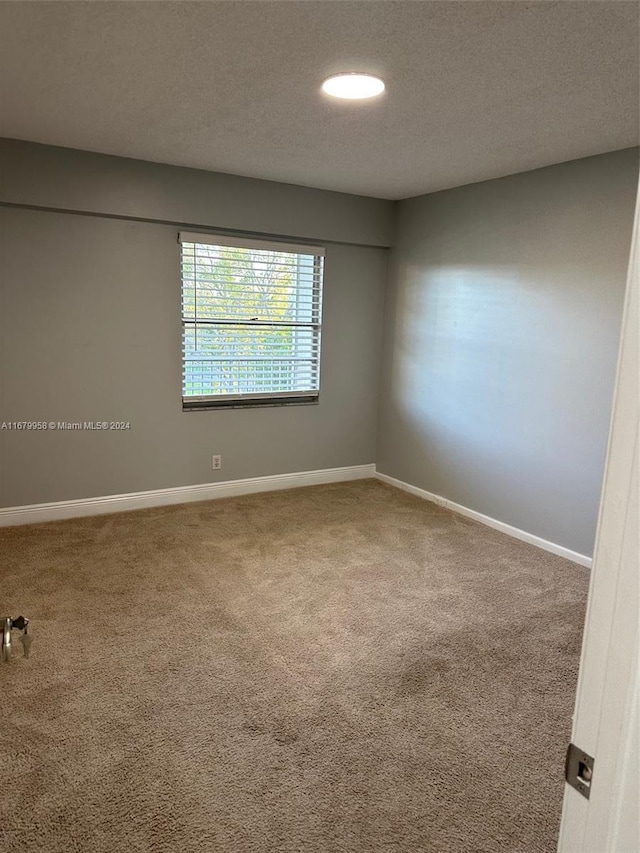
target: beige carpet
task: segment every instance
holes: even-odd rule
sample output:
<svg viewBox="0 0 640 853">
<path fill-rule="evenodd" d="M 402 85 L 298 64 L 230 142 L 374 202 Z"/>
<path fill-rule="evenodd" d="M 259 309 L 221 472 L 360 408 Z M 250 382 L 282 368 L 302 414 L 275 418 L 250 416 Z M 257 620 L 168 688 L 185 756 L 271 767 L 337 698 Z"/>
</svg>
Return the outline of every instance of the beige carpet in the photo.
<svg viewBox="0 0 640 853">
<path fill-rule="evenodd" d="M 559 822 L 564 751 L 568 741 L 588 580 L 587 570 L 372 480 L 2 530 L 1 609 L 32 617 L 32 658 L 0 666 L 3 716 L 0 726 L 0 849 L 53 853 L 143 851 L 198 853 L 318 853 L 554 851 Z"/>
</svg>

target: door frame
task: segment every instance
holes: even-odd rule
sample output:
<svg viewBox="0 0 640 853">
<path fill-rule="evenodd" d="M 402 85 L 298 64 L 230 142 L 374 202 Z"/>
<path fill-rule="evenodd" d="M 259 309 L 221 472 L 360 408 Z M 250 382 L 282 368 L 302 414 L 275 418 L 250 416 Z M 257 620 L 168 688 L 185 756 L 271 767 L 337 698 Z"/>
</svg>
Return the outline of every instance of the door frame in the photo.
<svg viewBox="0 0 640 853">
<path fill-rule="evenodd" d="M 638 724 L 640 681 L 638 666 L 639 539 L 638 524 L 639 508 L 638 493 L 640 386 L 639 374 L 640 280 L 640 196 L 636 205 L 615 390 L 604 480 L 590 585 L 571 742 L 595 760 L 589 800 L 566 784 L 558 850 L 562 853 L 638 853 L 640 846 L 638 815 Z"/>
</svg>

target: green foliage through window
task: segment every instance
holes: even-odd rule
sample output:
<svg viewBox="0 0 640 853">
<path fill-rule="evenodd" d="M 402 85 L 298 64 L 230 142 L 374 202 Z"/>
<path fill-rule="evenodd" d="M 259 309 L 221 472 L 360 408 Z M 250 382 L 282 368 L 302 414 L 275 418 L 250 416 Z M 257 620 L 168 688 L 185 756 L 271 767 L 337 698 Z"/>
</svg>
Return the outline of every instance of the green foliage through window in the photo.
<svg viewBox="0 0 640 853">
<path fill-rule="evenodd" d="M 190 400 L 241 398 L 250 395 L 257 398 L 318 396 L 319 382 L 323 258 L 320 254 L 291 251 L 291 246 L 282 251 L 269 245 L 259 247 L 251 240 L 248 245 L 229 245 L 196 241 L 196 235 L 181 235 L 182 263 L 183 380 L 183 398 L 186 403 Z M 214 239 L 203 235 L 203 241 Z"/>
</svg>

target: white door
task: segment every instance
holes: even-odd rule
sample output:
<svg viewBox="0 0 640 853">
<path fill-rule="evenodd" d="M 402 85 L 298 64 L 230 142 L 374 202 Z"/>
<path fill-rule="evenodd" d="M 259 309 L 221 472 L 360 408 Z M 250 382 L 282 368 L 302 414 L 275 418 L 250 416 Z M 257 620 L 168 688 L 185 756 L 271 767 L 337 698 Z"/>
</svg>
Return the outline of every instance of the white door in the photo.
<svg viewBox="0 0 640 853">
<path fill-rule="evenodd" d="M 640 675 L 638 670 L 639 614 L 639 512 L 638 489 L 640 385 L 639 372 L 640 353 L 639 346 L 640 307 L 639 209 L 637 202 L 609 445 L 590 588 L 572 737 L 572 743 L 595 759 L 588 800 L 572 787 L 566 785 L 559 845 L 559 853 L 640 853 L 640 820 L 638 816 L 640 764 L 638 749 Z"/>
</svg>

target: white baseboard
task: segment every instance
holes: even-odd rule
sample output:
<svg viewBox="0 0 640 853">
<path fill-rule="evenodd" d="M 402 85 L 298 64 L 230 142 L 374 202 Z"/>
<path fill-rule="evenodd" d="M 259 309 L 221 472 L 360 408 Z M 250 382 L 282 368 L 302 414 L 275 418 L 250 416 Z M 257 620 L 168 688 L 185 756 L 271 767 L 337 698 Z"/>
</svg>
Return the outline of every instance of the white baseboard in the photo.
<svg viewBox="0 0 640 853">
<path fill-rule="evenodd" d="M 492 518 L 439 496 L 384 474 L 376 472 L 376 478 L 390 485 L 403 490 L 493 528 L 512 537 L 525 542 L 589 568 L 592 566 L 592 559 L 588 557 Z"/>
<path fill-rule="evenodd" d="M 234 496 L 375 477 L 375 464 L 362 465 L 260 477 L 239 480 L 162 489 L 125 494 L 5 508 L 0 510 L 0 527 L 4 527 L 120 512 L 174 504 L 202 501 Z"/>
<path fill-rule="evenodd" d="M 587 567 L 591 567 L 592 559 L 543 539 L 412 485 L 376 471 L 375 464 L 368 464 L 306 472 L 302 472 L 162 489 L 117 495 L 4 508 L 0 508 L 0 527 L 4 527 L 113 513 L 176 504 L 202 501 L 235 496 L 375 477 L 379 480 L 470 518 L 518 539 Z"/>
</svg>

